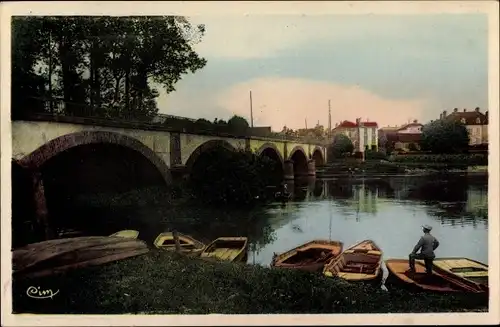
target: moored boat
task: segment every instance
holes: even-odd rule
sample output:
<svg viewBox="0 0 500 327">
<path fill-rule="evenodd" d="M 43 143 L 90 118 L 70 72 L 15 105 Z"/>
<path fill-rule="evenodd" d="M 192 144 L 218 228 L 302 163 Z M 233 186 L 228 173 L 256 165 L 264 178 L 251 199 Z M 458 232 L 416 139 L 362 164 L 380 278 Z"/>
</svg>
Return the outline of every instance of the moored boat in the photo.
<svg viewBox="0 0 500 327">
<path fill-rule="evenodd" d="M 96 236 L 80 237 L 57 239 L 30 244 L 12 251 L 13 276 L 26 277 L 39 277 L 52 275 L 83 267 L 99 265 L 144 254 L 148 252 L 149 250 L 145 242 L 135 239 L 118 237 Z"/>
<path fill-rule="evenodd" d="M 350 281 L 375 282 L 380 281 L 382 277 L 382 271 L 381 267 L 383 254 L 381 249 L 371 240 L 365 240 L 354 245 L 347 249 L 338 256 L 326 264 L 323 270 L 323 274 L 328 277 L 332 277 L 335 276 Z"/>
<path fill-rule="evenodd" d="M 433 270 L 433 274 L 429 276 L 426 272 L 424 263 L 419 260 L 415 261 L 415 272 L 413 273 L 409 272 L 409 260 L 403 259 L 389 259 L 385 261 L 389 274 L 385 284 L 398 284 L 405 285 L 416 290 L 428 291 L 446 293 L 468 292 L 475 293 L 481 293 L 482 291 L 479 287 L 471 285 L 462 279 L 451 274 L 444 273 L 439 270 Z"/>
<path fill-rule="evenodd" d="M 438 258 L 434 259 L 433 264 L 434 268 L 442 272 L 448 273 L 472 283 L 485 290 L 488 290 L 488 265 L 468 258 L 454 257 L 449 257 L 447 258 Z"/>
<path fill-rule="evenodd" d="M 343 243 L 339 241 L 319 240 L 314 240 L 298 246 L 284 253 L 274 256 L 271 265 L 272 267 L 283 268 L 288 268 L 304 270 L 314 272 L 321 271 L 327 261 L 338 256 L 342 251 L 343 247 Z"/>
<path fill-rule="evenodd" d="M 180 248 L 182 253 L 195 256 L 200 254 L 203 250 L 205 248 L 205 244 L 188 235 L 177 233 L 178 235 Z M 173 232 L 163 232 L 165 233 L 160 233 L 154 241 L 154 245 L 158 248 L 164 250 L 171 251 L 175 251 L 176 247 Z"/>
<path fill-rule="evenodd" d="M 248 241 L 247 237 L 221 237 L 216 239 L 206 246 L 200 254 L 201 258 L 206 259 L 216 259 L 226 261 L 244 261 L 247 256 Z"/>
<path fill-rule="evenodd" d="M 136 230 L 123 230 L 119 231 L 110 235 L 110 237 L 120 237 L 124 238 L 137 239 L 139 234 L 140 233 Z"/>
</svg>

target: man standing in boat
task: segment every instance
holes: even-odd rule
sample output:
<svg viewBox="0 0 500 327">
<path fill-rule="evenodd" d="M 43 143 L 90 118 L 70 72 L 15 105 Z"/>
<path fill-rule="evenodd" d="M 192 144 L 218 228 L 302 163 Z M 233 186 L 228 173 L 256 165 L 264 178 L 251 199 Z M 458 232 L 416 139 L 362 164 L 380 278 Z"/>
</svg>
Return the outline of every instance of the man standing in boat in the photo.
<svg viewBox="0 0 500 327">
<path fill-rule="evenodd" d="M 410 273 L 415 273 L 415 260 L 417 259 L 422 260 L 423 258 L 425 265 L 427 274 L 432 274 L 432 268 L 433 262 L 435 255 L 434 251 L 438 248 L 439 242 L 434 236 L 430 234 L 432 227 L 428 225 L 422 226 L 424 234 L 420 239 L 409 256 L 409 269 Z M 420 249 L 420 253 L 416 253 L 419 251 Z"/>
</svg>

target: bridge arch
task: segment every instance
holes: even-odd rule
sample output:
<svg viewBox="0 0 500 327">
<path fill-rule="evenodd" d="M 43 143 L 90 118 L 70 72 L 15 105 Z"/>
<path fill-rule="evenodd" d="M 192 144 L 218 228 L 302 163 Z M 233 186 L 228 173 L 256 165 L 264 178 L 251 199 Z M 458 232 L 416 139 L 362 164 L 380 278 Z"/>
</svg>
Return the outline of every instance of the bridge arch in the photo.
<svg viewBox="0 0 500 327">
<path fill-rule="evenodd" d="M 296 175 L 304 176 L 307 175 L 308 171 L 308 157 L 305 151 L 302 146 L 295 146 L 292 150 L 289 155 L 289 159 L 293 161 L 294 173 Z"/>
<path fill-rule="evenodd" d="M 236 151 L 236 148 L 228 142 L 224 140 L 211 140 L 202 144 L 195 149 L 191 154 L 185 164 L 187 171 L 191 172 L 192 169 L 198 158 L 204 153 L 212 149 L 220 147 L 229 151 Z"/>
<path fill-rule="evenodd" d="M 321 147 L 317 146 L 313 149 L 313 152 L 311 158 L 312 159 L 315 161 L 315 165 L 316 167 L 323 166 L 325 163 L 324 155 Z"/>
<path fill-rule="evenodd" d="M 30 170 L 39 170 L 47 161 L 65 151 L 82 145 L 99 144 L 111 144 L 120 146 L 134 151 L 139 153 L 147 159 L 158 171 L 167 185 L 171 183 L 171 176 L 169 168 L 165 161 L 158 156 L 153 150 L 135 138 L 122 134 L 114 132 L 102 131 L 82 131 L 64 135 L 56 138 L 44 144 L 28 155 L 18 161 L 19 165 Z"/>
<path fill-rule="evenodd" d="M 265 155 L 273 159 L 278 159 L 281 164 L 285 163 L 284 162 L 284 159 L 281 153 L 274 143 L 264 143 L 255 153 L 259 156 Z"/>
</svg>

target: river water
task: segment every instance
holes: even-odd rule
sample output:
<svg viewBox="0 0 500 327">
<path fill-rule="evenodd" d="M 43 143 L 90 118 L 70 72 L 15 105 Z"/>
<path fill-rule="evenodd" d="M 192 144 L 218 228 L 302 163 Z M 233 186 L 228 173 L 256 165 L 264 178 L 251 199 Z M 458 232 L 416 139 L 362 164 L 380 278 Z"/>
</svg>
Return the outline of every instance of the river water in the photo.
<svg viewBox="0 0 500 327">
<path fill-rule="evenodd" d="M 221 208 L 206 208 L 198 206 L 179 207 L 160 205 L 141 205 L 122 207 L 110 207 L 105 211 L 86 214 L 86 221 L 90 215 L 95 223 L 116 218 L 120 226 L 113 224 L 112 229 L 136 228 L 140 231 L 140 238 L 150 242 L 162 231 L 176 229 L 206 242 L 221 236 L 246 236 L 250 239 L 249 263 L 269 265 L 274 252 L 282 252 L 314 239 L 329 239 L 342 241 L 345 248 L 365 239 L 371 239 L 382 248 L 385 258 L 406 258 L 422 234 L 421 225 L 426 224 L 433 226 L 432 234 L 440 240 L 440 246 L 435 253 L 440 257 L 453 256 L 466 257 L 488 263 L 488 197 L 487 176 L 471 177 L 455 175 L 441 178 L 417 177 L 347 178 L 323 180 L 311 179 L 290 184 L 288 189 L 293 191 L 293 199 L 286 203 L 272 203 L 262 208 L 250 210 L 233 210 Z M 109 229 L 102 233 L 113 232 Z"/>
</svg>

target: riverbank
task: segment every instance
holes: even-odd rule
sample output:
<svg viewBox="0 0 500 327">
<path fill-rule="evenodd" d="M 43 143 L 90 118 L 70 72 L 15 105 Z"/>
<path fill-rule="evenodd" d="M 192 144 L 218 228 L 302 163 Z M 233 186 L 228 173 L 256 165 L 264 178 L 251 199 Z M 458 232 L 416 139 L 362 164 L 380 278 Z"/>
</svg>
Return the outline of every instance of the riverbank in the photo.
<svg viewBox="0 0 500 327">
<path fill-rule="evenodd" d="M 465 174 L 468 176 L 479 176 L 488 174 L 488 165 L 476 166 L 465 166 L 461 167 L 453 166 L 447 163 L 435 162 L 394 162 L 383 160 L 369 160 L 362 162 L 358 162 L 350 160 L 346 160 L 329 164 L 325 166 L 317 168 L 316 175 L 317 178 L 328 178 L 345 176 L 362 177 L 368 176 L 373 177 L 404 176 L 423 176 L 439 174 Z"/>
<path fill-rule="evenodd" d="M 13 288 L 14 311 L 38 313 L 117 314 L 131 313 L 162 314 L 205 314 L 209 313 L 232 314 L 323 313 L 375 313 L 487 311 L 487 300 L 484 296 L 415 294 L 396 289 L 387 291 L 360 284 L 352 284 L 336 278 L 326 278 L 320 274 L 282 269 L 270 269 L 265 267 L 235 263 L 209 262 L 152 249 L 148 254 L 102 266 L 82 269 L 57 278 L 47 278 L 34 281 L 14 281 Z M 26 297 L 26 289 L 33 285 L 60 292 L 50 300 L 43 301 Z"/>
</svg>

